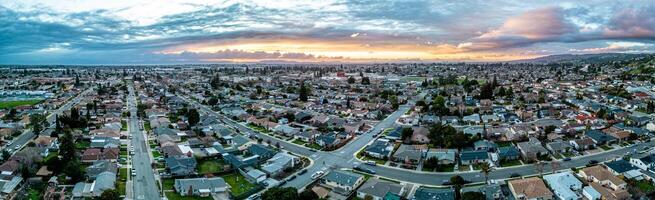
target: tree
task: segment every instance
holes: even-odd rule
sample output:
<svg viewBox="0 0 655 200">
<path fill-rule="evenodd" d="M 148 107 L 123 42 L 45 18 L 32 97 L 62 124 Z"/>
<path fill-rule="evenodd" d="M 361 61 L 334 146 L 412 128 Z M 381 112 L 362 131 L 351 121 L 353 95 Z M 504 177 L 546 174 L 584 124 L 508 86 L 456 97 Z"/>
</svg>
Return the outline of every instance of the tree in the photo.
<svg viewBox="0 0 655 200">
<path fill-rule="evenodd" d="M 218 98 L 214 97 L 212 97 L 208 100 L 208 104 L 213 106 L 217 104 L 218 104 Z"/>
<path fill-rule="evenodd" d="M 120 199 L 120 195 L 119 192 L 115 189 L 111 189 L 103 191 L 101 195 L 98 199 L 101 200 L 113 200 Z"/>
<path fill-rule="evenodd" d="M 361 84 L 365 85 L 369 85 L 370 84 L 370 80 L 369 77 L 362 77 L 361 82 Z"/>
<path fill-rule="evenodd" d="M 79 115 L 79 111 L 76 109 L 78 108 L 72 107 L 70 111 L 71 112 L 70 114 L 70 118 L 73 120 L 79 120 L 80 116 Z"/>
<path fill-rule="evenodd" d="M 364 200 L 374 200 L 373 196 L 369 195 L 371 194 L 366 194 L 364 198 Z"/>
<path fill-rule="evenodd" d="M 200 116 L 197 110 L 198 109 L 189 109 L 187 113 L 187 117 L 189 125 L 194 126 L 199 122 L 200 118 Z"/>
<path fill-rule="evenodd" d="M 413 129 L 410 127 L 407 127 L 403 128 L 401 133 L 402 133 L 401 135 L 402 141 L 406 141 L 408 139 L 412 137 L 413 133 Z"/>
<path fill-rule="evenodd" d="M 31 115 L 30 116 L 30 124 L 32 127 L 33 132 L 37 134 L 37 135 L 44 129 L 44 125 L 48 127 L 47 122 L 45 116 L 41 114 L 33 114 Z"/>
<path fill-rule="evenodd" d="M 73 158 L 75 159 L 71 160 L 64 165 L 64 167 L 63 171 L 67 176 L 71 178 L 73 182 L 76 182 L 82 180 L 84 177 L 84 172 L 80 167 L 81 163 L 80 162 L 77 158 Z"/>
<path fill-rule="evenodd" d="M 221 84 L 219 75 L 217 74 L 215 74 L 210 81 L 210 84 L 213 89 L 217 89 L 219 88 Z"/>
<path fill-rule="evenodd" d="M 455 199 L 459 199 L 460 195 L 460 192 L 459 192 L 463 185 L 467 183 L 468 182 L 461 177 L 462 176 L 456 175 L 450 178 L 450 183 L 454 186 L 456 197 Z"/>
<path fill-rule="evenodd" d="M 481 163 L 480 164 L 480 169 L 483 174 L 484 174 L 485 178 L 485 183 L 489 182 L 488 181 L 488 178 L 489 174 L 492 170 L 491 166 L 490 165 L 488 162 L 483 162 Z"/>
<path fill-rule="evenodd" d="M 311 91 L 311 90 L 308 86 L 304 84 L 304 81 L 302 81 L 299 90 L 299 100 L 305 102 L 308 100 L 308 96 L 310 95 Z"/>
<path fill-rule="evenodd" d="M 279 187 L 275 187 L 269 189 L 265 192 L 262 194 L 261 199 L 264 200 L 295 200 L 299 199 L 298 192 L 297 194 L 297 189 L 292 187 L 283 187 L 285 188 Z"/>
<path fill-rule="evenodd" d="M 425 168 L 433 169 L 437 167 L 438 167 L 439 163 L 438 159 L 435 157 L 430 157 L 426 159 L 423 166 Z"/>
<path fill-rule="evenodd" d="M 1 157 L 2 155 L 2 160 L 4 161 L 8 160 L 11 156 L 11 152 L 10 154 L 6 149 L 3 149 L 2 152 Z"/>
<path fill-rule="evenodd" d="M 314 192 L 311 190 L 307 189 L 305 190 L 299 194 L 299 200 L 314 200 L 319 199 L 318 195 Z"/>
<path fill-rule="evenodd" d="M 486 199 L 485 195 L 483 193 L 479 192 L 466 192 L 461 195 L 462 196 L 461 199 L 464 200 L 482 200 Z"/>
<path fill-rule="evenodd" d="M 349 84 L 354 84 L 356 80 L 355 79 L 354 77 L 350 76 L 347 81 L 348 81 Z"/>
<path fill-rule="evenodd" d="M 72 134 L 69 132 L 65 132 L 63 136 L 58 139 L 61 141 L 60 146 L 60 152 L 59 152 L 62 157 L 62 161 L 67 162 L 76 158 L 76 152 L 74 140 Z"/>
</svg>

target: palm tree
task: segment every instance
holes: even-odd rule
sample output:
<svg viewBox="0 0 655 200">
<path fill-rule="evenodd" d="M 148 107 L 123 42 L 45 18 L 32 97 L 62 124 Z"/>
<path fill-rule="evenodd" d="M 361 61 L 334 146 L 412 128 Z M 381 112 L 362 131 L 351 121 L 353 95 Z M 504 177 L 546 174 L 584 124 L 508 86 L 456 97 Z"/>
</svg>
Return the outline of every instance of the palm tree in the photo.
<svg viewBox="0 0 655 200">
<path fill-rule="evenodd" d="M 487 162 L 483 162 L 481 163 L 480 164 L 480 168 L 482 173 L 484 174 L 485 178 L 485 183 L 489 182 L 488 181 L 488 176 L 491 171 L 492 171 L 492 169 L 491 165 Z"/>
</svg>

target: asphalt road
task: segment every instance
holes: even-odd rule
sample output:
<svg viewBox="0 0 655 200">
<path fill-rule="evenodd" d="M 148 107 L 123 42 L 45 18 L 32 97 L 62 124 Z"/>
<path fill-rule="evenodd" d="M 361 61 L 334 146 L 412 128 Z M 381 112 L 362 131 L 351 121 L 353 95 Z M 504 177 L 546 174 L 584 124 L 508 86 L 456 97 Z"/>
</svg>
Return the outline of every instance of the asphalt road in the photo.
<svg viewBox="0 0 655 200">
<path fill-rule="evenodd" d="M 140 131 L 139 120 L 137 117 L 136 99 L 133 85 L 129 84 L 128 88 L 129 92 L 128 99 L 128 109 L 130 112 L 129 123 L 128 123 L 130 134 L 132 138 L 131 142 L 135 152 L 132 156 L 132 169 L 136 171 L 136 176 L 132 178 L 133 191 L 133 195 L 132 199 L 141 200 L 150 200 L 161 199 L 161 198 L 155 177 L 155 173 L 152 168 L 151 163 L 149 147 L 143 131 Z"/>
</svg>

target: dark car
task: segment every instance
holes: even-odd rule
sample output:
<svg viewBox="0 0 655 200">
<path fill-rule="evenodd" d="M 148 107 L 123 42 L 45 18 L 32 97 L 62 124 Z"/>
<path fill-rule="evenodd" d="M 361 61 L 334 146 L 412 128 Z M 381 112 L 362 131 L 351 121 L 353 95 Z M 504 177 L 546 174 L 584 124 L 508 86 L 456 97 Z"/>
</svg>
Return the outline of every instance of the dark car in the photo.
<svg viewBox="0 0 655 200">
<path fill-rule="evenodd" d="M 306 173 L 307 171 L 307 169 L 304 169 L 302 170 L 297 174 L 301 175 Z"/>
<path fill-rule="evenodd" d="M 572 159 L 569 157 L 567 157 L 562 160 L 564 161 L 569 161 Z"/>
<path fill-rule="evenodd" d="M 286 179 L 286 181 L 290 181 L 295 179 L 297 177 L 294 175 L 291 176 Z"/>
<path fill-rule="evenodd" d="M 376 172 L 373 170 L 359 166 L 352 167 L 354 168 L 352 169 L 356 170 L 364 172 L 371 174 L 375 174 Z"/>
</svg>

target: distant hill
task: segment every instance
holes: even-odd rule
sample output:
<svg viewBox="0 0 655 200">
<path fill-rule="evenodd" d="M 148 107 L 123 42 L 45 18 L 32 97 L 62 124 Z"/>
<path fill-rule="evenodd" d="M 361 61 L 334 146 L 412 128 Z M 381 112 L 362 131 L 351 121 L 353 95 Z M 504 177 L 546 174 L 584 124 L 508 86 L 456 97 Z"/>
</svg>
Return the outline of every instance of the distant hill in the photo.
<svg viewBox="0 0 655 200">
<path fill-rule="evenodd" d="M 512 63 L 540 63 L 544 64 L 549 63 L 575 63 L 580 64 L 584 63 L 589 64 L 601 63 L 613 61 L 635 59 L 633 58 L 645 57 L 651 54 L 637 54 L 615 53 L 601 53 L 599 54 L 567 54 L 551 55 L 530 59 L 510 61 Z"/>
</svg>

